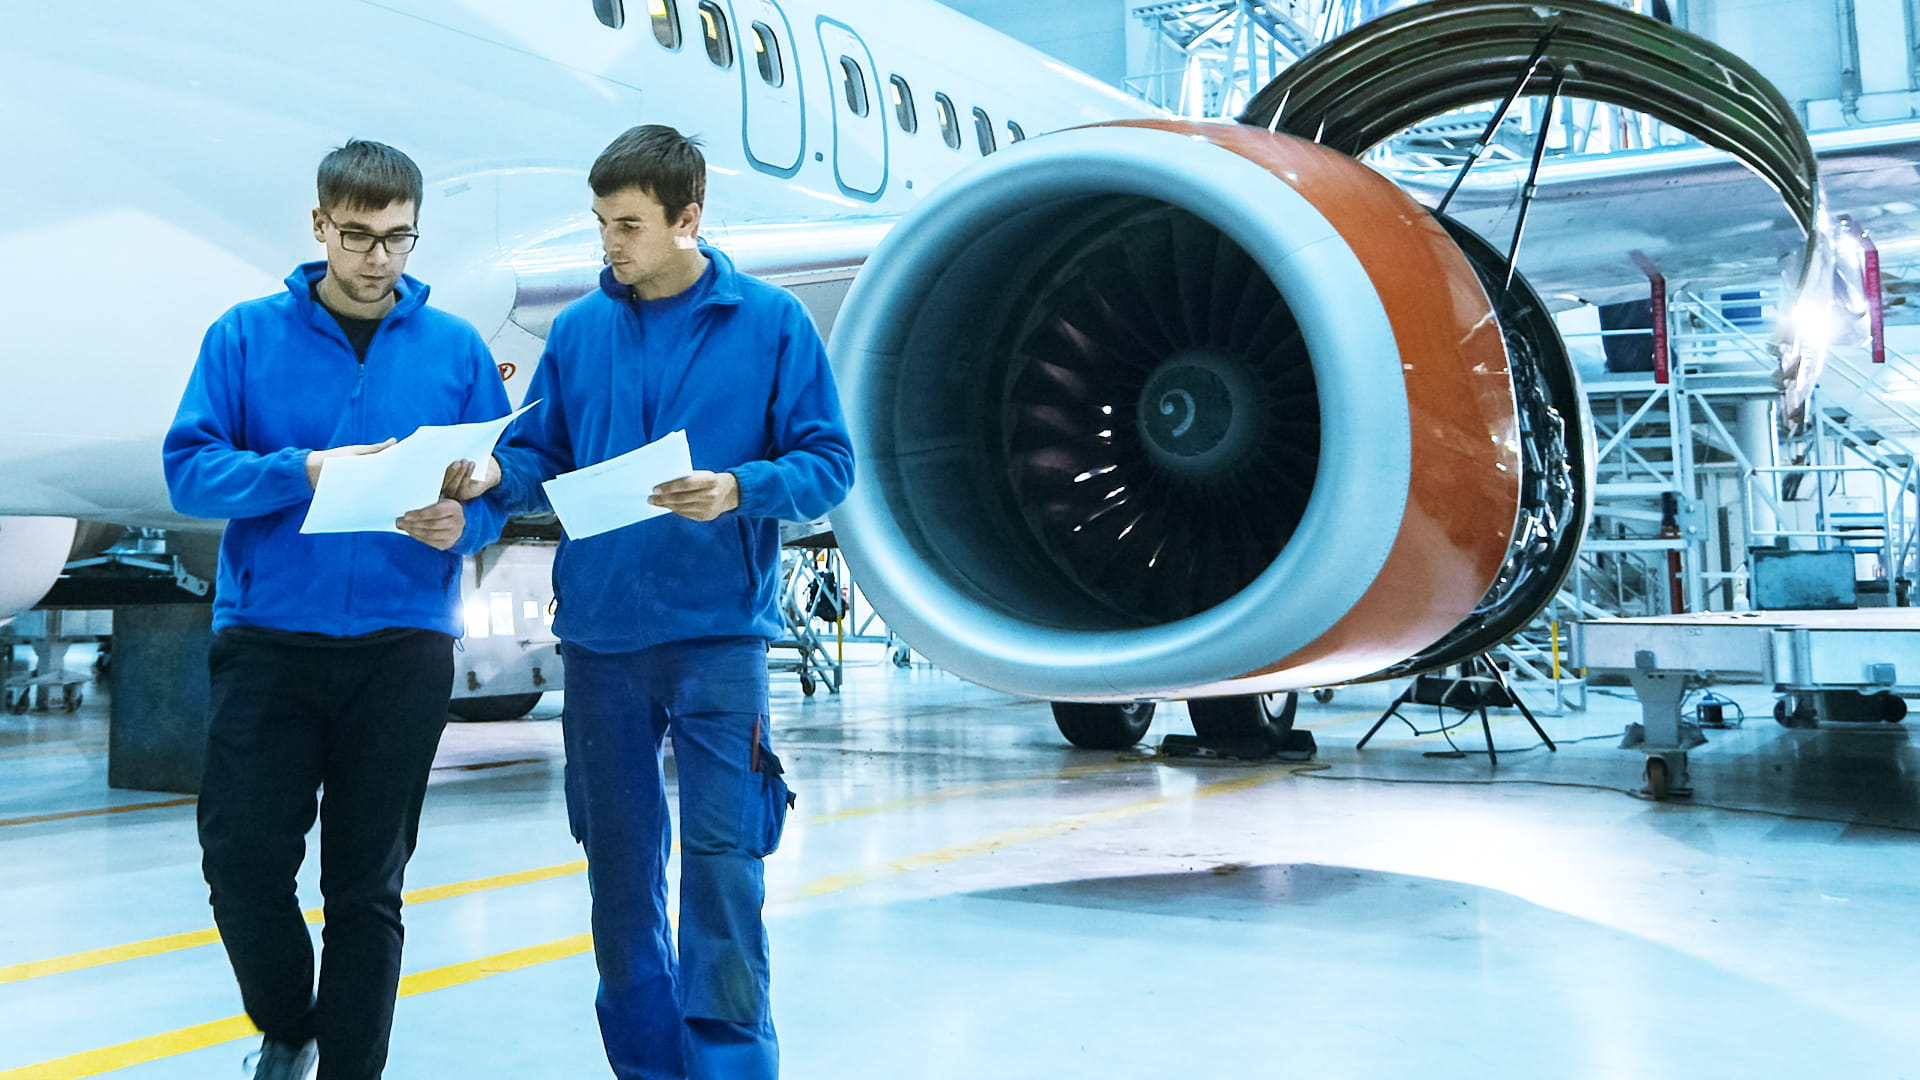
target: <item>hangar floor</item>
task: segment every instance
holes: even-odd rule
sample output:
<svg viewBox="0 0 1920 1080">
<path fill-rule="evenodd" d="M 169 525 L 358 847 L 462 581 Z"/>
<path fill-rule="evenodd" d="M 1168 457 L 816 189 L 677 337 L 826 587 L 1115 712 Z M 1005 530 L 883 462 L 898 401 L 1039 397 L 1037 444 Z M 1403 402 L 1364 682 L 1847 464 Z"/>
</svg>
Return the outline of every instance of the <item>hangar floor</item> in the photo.
<svg viewBox="0 0 1920 1080">
<path fill-rule="evenodd" d="M 1058 740 L 1044 706 L 975 688 L 937 671 L 867 662 L 850 667 L 844 694 L 803 699 L 789 676 L 776 678 L 777 737 L 804 801 L 769 871 L 777 1012 L 789 1078 L 1332 1077 L 1920 1077 L 1920 758 L 1903 727 L 1785 731 L 1766 718 L 1767 694 L 1735 689 L 1751 720 L 1694 754 L 1695 800 L 1658 805 L 1635 796 L 1641 759 L 1613 746 L 1632 703 L 1597 695 L 1589 712 L 1541 718 L 1563 750 L 1435 759 L 1446 742 L 1388 727 L 1363 754 L 1352 748 L 1378 711 L 1344 697 L 1302 710 L 1322 749 L 1314 765 L 1173 764 L 1150 755 L 1072 751 Z M 79 713 L 0 718 L 0 1080 L 238 1078 L 247 1029 L 204 903 L 189 800 L 105 787 L 105 711 L 96 693 Z M 556 696 L 529 723 L 452 725 L 444 741 L 409 882 L 407 973 L 389 1078 L 606 1076 L 592 1020 L 585 881 L 564 824 Z M 1495 730 L 1504 749 L 1532 734 L 1509 713 Z M 1170 706 L 1150 737 L 1185 728 L 1181 708 Z"/>
</svg>

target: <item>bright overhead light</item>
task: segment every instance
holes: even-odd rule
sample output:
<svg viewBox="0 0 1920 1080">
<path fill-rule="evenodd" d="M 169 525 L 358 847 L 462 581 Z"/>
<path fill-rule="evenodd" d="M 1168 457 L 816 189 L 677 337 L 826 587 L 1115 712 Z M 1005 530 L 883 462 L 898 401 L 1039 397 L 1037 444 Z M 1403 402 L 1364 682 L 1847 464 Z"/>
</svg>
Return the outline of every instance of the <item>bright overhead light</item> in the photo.
<svg viewBox="0 0 1920 1080">
<path fill-rule="evenodd" d="M 1802 297 L 1792 309 L 1791 320 L 1796 340 L 1806 349 L 1823 352 L 1831 345 L 1841 329 L 1843 315 L 1830 300 L 1820 297 Z"/>
</svg>

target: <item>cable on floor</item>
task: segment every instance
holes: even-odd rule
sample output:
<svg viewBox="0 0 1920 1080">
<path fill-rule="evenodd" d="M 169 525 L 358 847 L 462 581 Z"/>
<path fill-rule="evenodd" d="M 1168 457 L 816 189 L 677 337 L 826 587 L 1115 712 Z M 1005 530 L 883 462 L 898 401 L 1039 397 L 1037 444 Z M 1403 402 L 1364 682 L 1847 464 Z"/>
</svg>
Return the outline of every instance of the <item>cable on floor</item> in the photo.
<svg viewBox="0 0 1920 1080">
<path fill-rule="evenodd" d="M 1434 758 L 1462 758 L 1470 754 L 1484 754 L 1488 752 L 1485 748 L 1462 748 L 1453 743 L 1449 735 L 1447 739 L 1452 751 L 1423 751 L 1423 757 Z M 1564 738 L 1556 740 L 1556 745 L 1568 745 L 1599 740 L 1617 740 L 1623 736 L 1618 732 L 1608 732 L 1599 734 L 1569 739 Z M 1516 748 L 1494 748 L 1497 754 L 1518 754 L 1541 749 L 1546 745 L 1543 741 L 1528 746 Z M 1448 729 L 1437 729 L 1436 733 L 1445 733 Z"/>
</svg>

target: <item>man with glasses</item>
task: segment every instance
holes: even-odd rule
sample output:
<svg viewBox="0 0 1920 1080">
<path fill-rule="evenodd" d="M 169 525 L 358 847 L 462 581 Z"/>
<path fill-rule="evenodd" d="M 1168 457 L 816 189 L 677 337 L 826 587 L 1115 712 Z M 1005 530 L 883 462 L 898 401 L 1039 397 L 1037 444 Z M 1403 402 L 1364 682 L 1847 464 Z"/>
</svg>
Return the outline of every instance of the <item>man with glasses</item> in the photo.
<svg viewBox="0 0 1920 1080">
<path fill-rule="evenodd" d="M 504 386 L 485 344 L 471 324 L 426 305 L 427 287 L 402 271 L 416 239 L 422 175 L 406 154 L 382 144 L 355 139 L 322 159 L 312 225 L 327 259 L 296 267 L 282 293 L 236 305 L 210 327 L 163 451 L 173 504 L 184 514 L 229 520 L 221 545 L 211 650 L 212 714 L 198 812 L 203 865 L 216 920 L 250 1018 L 264 1033 L 255 1080 L 302 1080 L 317 1061 L 321 1080 L 378 1080 L 385 1064 L 400 967 L 402 877 L 416 840 L 422 799 L 452 687 L 461 555 L 479 549 L 500 531 L 500 515 L 447 498 L 399 517 L 394 533 L 302 534 L 300 530 L 325 461 L 376 452 L 420 426 L 492 420 L 509 411 Z M 319 816 L 325 948 L 315 993 L 313 952 L 294 888 L 307 833 Z M 445 490 L 456 490 L 472 466 L 450 463 Z"/>
</svg>

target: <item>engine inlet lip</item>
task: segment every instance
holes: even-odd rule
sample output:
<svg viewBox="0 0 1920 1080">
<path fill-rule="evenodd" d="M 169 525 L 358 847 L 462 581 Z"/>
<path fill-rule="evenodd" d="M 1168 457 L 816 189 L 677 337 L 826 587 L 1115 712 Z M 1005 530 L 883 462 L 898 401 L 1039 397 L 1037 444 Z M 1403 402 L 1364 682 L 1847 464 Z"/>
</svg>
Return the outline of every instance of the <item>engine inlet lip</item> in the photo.
<svg viewBox="0 0 1920 1080">
<path fill-rule="evenodd" d="M 833 520 L 863 589 L 895 629 L 935 662 L 975 682 L 1028 696 L 1096 700 L 1167 695 L 1193 683 L 1193 657 L 1200 652 L 1226 677 L 1258 668 L 1315 640 L 1359 599 L 1387 557 L 1405 511 L 1411 443 L 1400 356 L 1390 324 L 1366 270 L 1319 209 L 1265 168 L 1201 137 L 1163 130 L 1107 125 L 1030 139 L 977 164 L 936 191 L 873 253 L 838 317 L 832 348 L 863 477 Z M 1110 195 L 1149 198 L 1179 206 L 1237 240 L 1298 314 L 1321 402 L 1322 448 L 1312 498 L 1288 548 L 1240 594 L 1195 615 L 1166 624 L 1098 633 L 1050 631 L 984 605 L 965 582 L 947 581 L 913 558 L 903 493 L 892 488 L 885 419 L 916 313 L 929 295 L 937 295 L 954 255 L 978 237 L 982 226 L 1039 203 Z"/>
</svg>

